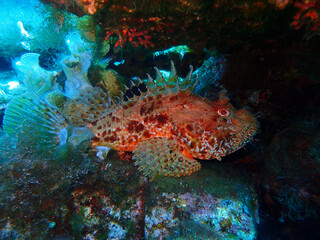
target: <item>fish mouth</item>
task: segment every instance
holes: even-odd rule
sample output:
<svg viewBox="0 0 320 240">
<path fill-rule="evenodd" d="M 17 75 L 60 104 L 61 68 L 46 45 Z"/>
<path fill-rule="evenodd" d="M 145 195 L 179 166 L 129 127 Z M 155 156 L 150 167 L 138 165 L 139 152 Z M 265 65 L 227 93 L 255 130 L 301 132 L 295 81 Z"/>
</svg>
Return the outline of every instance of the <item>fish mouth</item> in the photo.
<svg viewBox="0 0 320 240">
<path fill-rule="evenodd" d="M 248 126 L 248 127 L 243 135 L 244 140 L 247 142 L 251 140 L 252 140 L 253 137 L 256 133 L 258 129 L 258 123 L 256 122 L 253 124 Z"/>
<path fill-rule="evenodd" d="M 258 121 L 253 116 L 251 113 L 245 110 L 239 110 L 237 111 L 239 118 L 241 126 L 242 124 L 242 129 L 238 132 L 237 137 L 238 140 L 236 145 L 233 147 L 237 150 L 241 148 L 245 145 L 252 140 L 253 137 L 256 133 L 259 127 Z"/>
<path fill-rule="evenodd" d="M 256 133 L 259 127 L 258 123 L 256 119 L 252 117 L 252 119 L 247 125 L 238 135 L 238 136 L 241 141 L 239 142 L 239 146 L 235 147 L 238 149 L 242 148 L 245 145 L 253 139 L 253 137 Z"/>
</svg>

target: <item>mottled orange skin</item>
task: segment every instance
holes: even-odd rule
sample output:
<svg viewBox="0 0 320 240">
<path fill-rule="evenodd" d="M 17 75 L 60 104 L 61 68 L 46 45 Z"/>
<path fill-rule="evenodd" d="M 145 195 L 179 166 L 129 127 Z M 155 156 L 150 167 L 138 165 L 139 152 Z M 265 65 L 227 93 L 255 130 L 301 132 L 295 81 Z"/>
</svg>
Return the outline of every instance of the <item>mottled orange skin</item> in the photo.
<svg viewBox="0 0 320 240">
<path fill-rule="evenodd" d="M 227 98 L 222 96 L 217 100 L 213 102 L 204 99 L 199 96 L 189 94 L 188 92 L 181 92 L 177 94 L 159 95 L 155 97 L 149 97 L 117 109 L 113 112 L 100 118 L 96 121 L 92 123 L 90 128 L 94 135 L 92 146 L 107 146 L 116 150 L 129 151 L 133 151 L 138 144 L 143 141 L 152 138 L 160 137 L 164 138 L 175 139 L 181 144 L 181 153 L 186 156 L 201 159 L 208 159 L 219 158 L 237 150 L 250 140 L 257 130 L 257 123 L 254 117 L 246 110 L 235 110 Z"/>
</svg>

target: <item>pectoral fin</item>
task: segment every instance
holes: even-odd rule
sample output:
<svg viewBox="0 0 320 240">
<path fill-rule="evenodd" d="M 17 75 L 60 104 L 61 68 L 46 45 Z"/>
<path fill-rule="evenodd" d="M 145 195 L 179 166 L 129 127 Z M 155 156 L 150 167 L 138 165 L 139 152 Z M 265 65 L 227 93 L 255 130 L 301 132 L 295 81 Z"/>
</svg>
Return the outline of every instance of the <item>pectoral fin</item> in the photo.
<svg viewBox="0 0 320 240">
<path fill-rule="evenodd" d="M 201 166 L 199 162 L 183 153 L 183 150 L 180 145 L 178 141 L 174 139 L 160 138 L 152 138 L 139 143 L 136 147 L 133 152 L 134 153 L 133 158 L 135 160 L 135 164 L 144 175 L 150 177 L 150 178 L 159 175 L 178 177 L 190 175 L 199 170 Z"/>
</svg>

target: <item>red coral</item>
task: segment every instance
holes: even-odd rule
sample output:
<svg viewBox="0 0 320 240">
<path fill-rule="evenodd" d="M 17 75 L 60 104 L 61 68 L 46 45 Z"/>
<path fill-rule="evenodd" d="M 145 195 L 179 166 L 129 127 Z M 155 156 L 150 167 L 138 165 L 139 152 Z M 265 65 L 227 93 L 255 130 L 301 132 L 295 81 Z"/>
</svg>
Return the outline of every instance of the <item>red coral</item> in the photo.
<svg viewBox="0 0 320 240">
<path fill-rule="evenodd" d="M 292 23 L 292 25 L 295 29 L 299 29 L 304 25 L 306 25 L 307 29 L 313 31 L 320 31 L 320 3 L 316 0 L 302 0 L 294 2 L 294 6 L 298 8 L 298 10 L 294 17 L 294 19 Z"/>
<path fill-rule="evenodd" d="M 51 4 L 53 7 L 58 8 L 64 9 L 77 15 L 78 16 L 82 16 L 86 14 L 90 14 L 91 15 L 95 14 L 98 10 L 102 9 L 104 5 L 106 2 L 106 0 L 40 0 L 41 2 Z"/>
<path fill-rule="evenodd" d="M 154 48 L 154 44 L 150 41 L 151 37 L 152 36 L 148 35 L 148 31 L 137 31 L 137 29 L 133 28 L 125 28 L 121 30 L 119 29 L 118 29 L 107 31 L 107 35 L 105 38 L 106 41 L 108 41 L 112 35 L 117 35 L 118 39 L 115 45 L 115 47 L 121 46 L 122 48 L 128 41 L 136 47 L 138 47 L 141 45 L 145 47 L 146 48 L 148 48 L 148 45 Z"/>
</svg>

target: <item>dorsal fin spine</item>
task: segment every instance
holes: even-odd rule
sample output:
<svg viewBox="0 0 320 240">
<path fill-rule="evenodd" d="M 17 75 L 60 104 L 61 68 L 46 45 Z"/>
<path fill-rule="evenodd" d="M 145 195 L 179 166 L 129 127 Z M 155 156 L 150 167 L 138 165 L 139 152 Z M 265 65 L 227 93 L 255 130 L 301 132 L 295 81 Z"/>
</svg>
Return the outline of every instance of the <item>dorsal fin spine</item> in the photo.
<svg viewBox="0 0 320 240">
<path fill-rule="evenodd" d="M 134 82 L 131 80 L 130 81 L 131 85 L 131 89 L 136 86 Z"/>
<path fill-rule="evenodd" d="M 130 88 L 126 85 L 124 86 L 126 90 L 132 91 L 133 87 L 136 87 L 135 91 L 138 91 L 139 93 L 133 94 L 133 97 L 127 97 L 127 99 L 121 101 L 121 104 L 127 106 L 132 103 L 136 102 L 142 99 L 145 99 L 150 96 L 157 96 L 160 94 L 164 95 L 169 94 L 176 94 L 180 91 L 187 92 L 191 92 L 194 88 L 197 83 L 191 85 L 192 79 L 193 68 L 190 64 L 190 69 L 187 75 L 184 80 L 180 83 L 179 81 L 181 81 L 178 76 L 174 65 L 173 61 L 170 61 L 171 67 L 170 73 L 168 78 L 166 79 L 157 67 L 154 67 L 156 74 L 156 81 L 147 72 L 147 79 L 143 81 L 139 78 L 137 78 L 138 84 L 130 80 Z M 145 84 L 148 91 L 142 92 L 139 88 L 139 84 Z M 121 92 L 121 98 L 124 99 L 125 93 Z"/>
<path fill-rule="evenodd" d="M 160 94 L 176 94 L 180 91 L 185 91 L 192 92 L 195 87 L 196 83 L 192 84 L 193 78 L 192 73 L 193 75 L 193 67 L 194 66 L 190 65 L 190 69 L 187 75 L 182 82 L 181 80 L 180 80 L 177 74 L 173 61 L 170 61 L 170 63 L 171 67 L 169 76 L 166 80 L 161 72 L 157 67 L 154 67 L 154 68 L 156 72 L 156 80 L 154 80 L 148 73 L 147 75 L 148 77 L 145 83 L 147 88 L 151 94 L 155 95 L 156 96 Z"/>
</svg>

